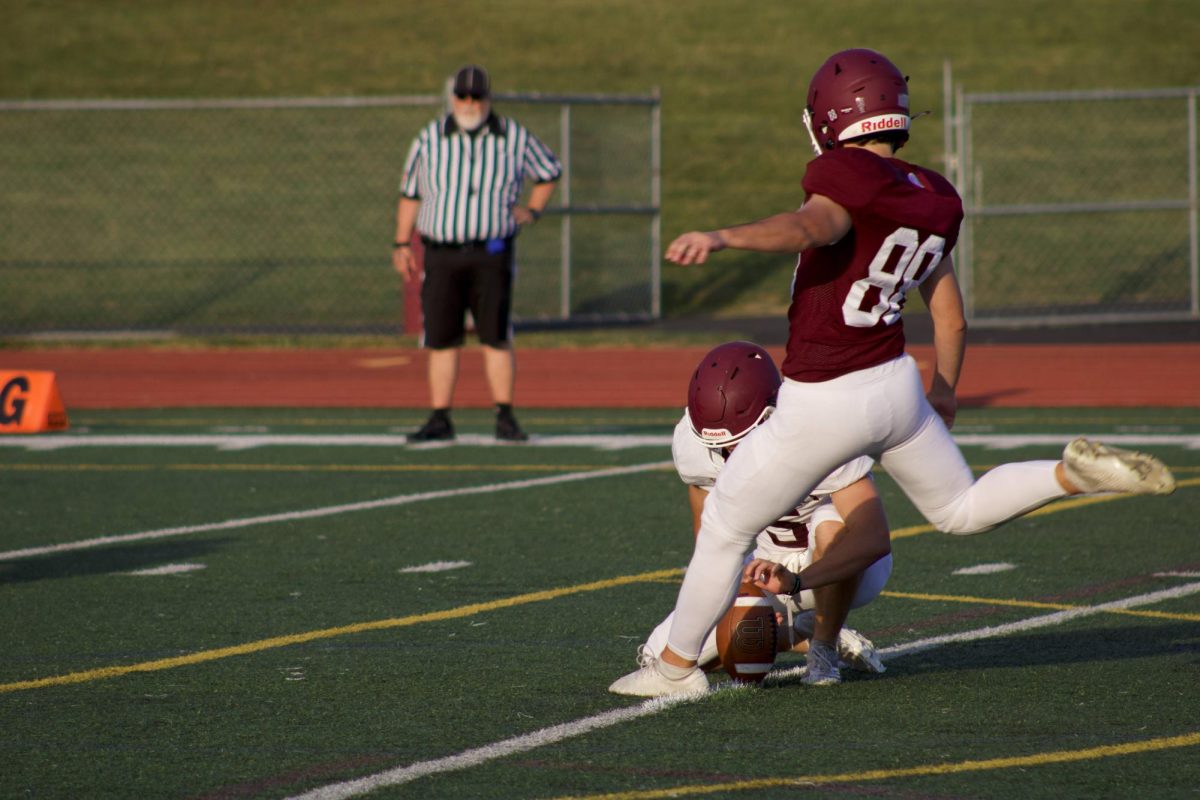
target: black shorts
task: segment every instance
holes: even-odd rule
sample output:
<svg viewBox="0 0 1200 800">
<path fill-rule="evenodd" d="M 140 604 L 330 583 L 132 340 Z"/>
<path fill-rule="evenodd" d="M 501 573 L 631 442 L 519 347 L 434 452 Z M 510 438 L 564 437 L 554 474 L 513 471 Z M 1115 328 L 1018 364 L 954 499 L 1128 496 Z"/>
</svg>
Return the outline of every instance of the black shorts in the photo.
<svg viewBox="0 0 1200 800">
<path fill-rule="evenodd" d="M 424 278 L 421 291 L 423 320 L 423 347 L 438 349 L 461 346 L 465 339 L 465 314 L 470 310 L 479 341 L 486 346 L 503 347 L 511 340 L 511 308 L 514 279 L 514 251 L 512 239 L 507 239 L 498 253 L 490 253 L 484 243 L 455 246 L 442 246 L 426 241 L 424 251 Z"/>
</svg>

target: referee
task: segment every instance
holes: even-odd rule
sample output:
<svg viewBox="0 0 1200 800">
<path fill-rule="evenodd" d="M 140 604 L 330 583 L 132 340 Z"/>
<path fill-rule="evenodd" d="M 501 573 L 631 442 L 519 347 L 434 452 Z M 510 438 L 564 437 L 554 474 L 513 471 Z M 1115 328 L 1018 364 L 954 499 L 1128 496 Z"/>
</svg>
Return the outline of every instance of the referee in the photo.
<svg viewBox="0 0 1200 800">
<path fill-rule="evenodd" d="M 491 111 L 489 74 L 480 66 L 469 65 L 459 70 L 454 81 L 451 113 L 426 125 L 413 141 L 405 165 L 398 206 L 392 264 L 406 281 L 418 274 L 409 245 L 415 228 L 421 237 L 425 255 L 421 298 L 423 317 L 422 345 L 429 350 L 428 377 L 432 413 L 424 425 L 407 438 L 414 442 L 454 439 L 455 433 L 450 414 L 465 331 L 465 313 L 470 311 L 484 354 L 486 376 L 496 409 L 496 439 L 521 442 L 528 438 L 513 414 L 515 367 L 510 318 L 514 280 L 514 238 L 520 226 L 536 223 L 546 207 L 563 168 L 553 153 L 528 130 L 511 118 L 497 116 Z M 534 181 L 526 206 L 517 205 L 526 176 Z"/>
</svg>

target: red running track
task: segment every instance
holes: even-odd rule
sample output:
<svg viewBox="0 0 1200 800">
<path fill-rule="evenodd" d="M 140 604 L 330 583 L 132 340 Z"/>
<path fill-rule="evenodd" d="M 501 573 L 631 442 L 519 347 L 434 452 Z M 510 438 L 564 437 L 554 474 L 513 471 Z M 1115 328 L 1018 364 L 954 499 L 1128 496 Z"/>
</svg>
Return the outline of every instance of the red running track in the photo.
<svg viewBox="0 0 1200 800">
<path fill-rule="evenodd" d="M 44 349 L 0 351 L 0 369 L 55 371 L 66 408 L 233 407 L 349 407 L 424 408 L 427 404 L 424 352 L 414 349 L 233 350 Z M 978 345 L 969 348 L 959 388 L 960 404 L 965 407 L 1147 406 L 1200 407 L 1200 343 L 1072 345 Z M 608 407 L 683 407 L 689 374 L 707 347 L 627 349 L 605 348 L 518 349 L 517 406 L 531 408 Z M 490 406 L 479 351 L 467 348 L 464 352 L 456 400 L 458 407 Z M 909 348 L 927 373 L 932 349 L 918 344 Z M 781 361 L 782 349 L 772 348 L 772 353 Z"/>
</svg>

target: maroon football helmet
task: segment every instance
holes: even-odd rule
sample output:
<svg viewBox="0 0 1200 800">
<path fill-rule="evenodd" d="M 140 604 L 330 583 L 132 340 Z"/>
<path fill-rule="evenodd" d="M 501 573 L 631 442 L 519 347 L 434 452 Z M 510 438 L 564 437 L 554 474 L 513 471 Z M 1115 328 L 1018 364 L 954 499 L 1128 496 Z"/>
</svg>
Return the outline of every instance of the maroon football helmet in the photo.
<svg viewBox="0 0 1200 800">
<path fill-rule="evenodd" d="M 734 341 L 719 346 L 710 351 L 697 366 L 689 386 L 687 412 L 693 433 L 707 447 L 716 449 L 736 443 L 767 418 L 774 409 L 779 386 L 782 381 L 776 365 L 766 350 L 750 342 Z"/>
<path fill-rule="evenodd" d="M 891 61 L 878 52 L 867 49 L 850 49 L 834 54 L 817 70 L 809 84 L 806 116 L 815 145 L 822 150 L 831 150 L 850 139 L 890 131 L 908 131 L 910 118 L 907 78 Z"/>
</svg>

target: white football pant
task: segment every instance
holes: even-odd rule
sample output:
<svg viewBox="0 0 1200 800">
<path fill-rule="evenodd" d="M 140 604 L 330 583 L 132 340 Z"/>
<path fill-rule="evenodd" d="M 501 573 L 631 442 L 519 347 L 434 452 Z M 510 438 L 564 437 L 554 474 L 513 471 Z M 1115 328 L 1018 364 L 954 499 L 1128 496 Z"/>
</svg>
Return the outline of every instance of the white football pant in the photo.
<svg viewBox="0 0 1200 800">
<path fill-rule="evenodd" d="M 725 465 L 705 503 L 694 553 L 681 587 L 668 640 L 673 651 L 686 658 L 697 658 L 705 639 L 735 596 L 745 555 L 751 550 L 757 533 L 795 507 L 829 472 L 860 454 L 876 457 L 921 513 L 942 532 L 979 533 L 1066 494 L 1054 476 L 1055 460 L 1001 465 L 976 480 L 948 430 L 927 401 L 915 361 L 906 354 L 887 363 L 814 384 L 784 379 L 775 413 L 743 439 Z"/>
</svg>

